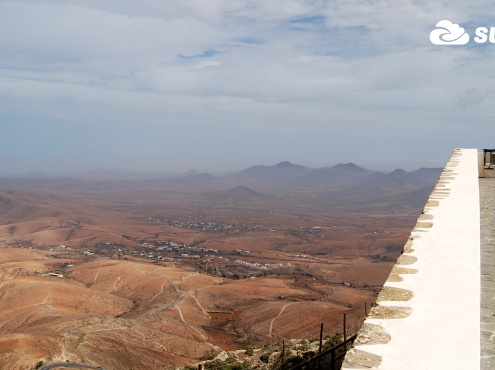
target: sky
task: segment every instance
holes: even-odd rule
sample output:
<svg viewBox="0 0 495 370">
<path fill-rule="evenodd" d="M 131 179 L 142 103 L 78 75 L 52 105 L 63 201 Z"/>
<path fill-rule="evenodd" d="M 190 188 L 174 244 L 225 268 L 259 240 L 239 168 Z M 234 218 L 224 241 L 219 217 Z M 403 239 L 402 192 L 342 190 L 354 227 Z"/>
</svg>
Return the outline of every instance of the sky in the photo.
<svg viewBox="0 0 495 370">
<path fill-rule="evenodd" d="M 58 173 L 118 168 L 131 171 L 179 172 L 191 169 L 214 172 L 237 170 L 256 164 L 272 165 L 285 160 L 315 168 L 350 162 L 376 169 L 443 167 L 454 148 L 495 148 L 495 63 L 495 43 L 473 41 L 477 27 L 495 27 L 495 3 L 486 1 L 378 0 L 139 0 L 30 0 L 0 1 L 0 176 L 37 172 Z M 462 26 L 471 39 L 465 45 L 435 45 L 429 35 L 443 19 Z"/>
</svg>

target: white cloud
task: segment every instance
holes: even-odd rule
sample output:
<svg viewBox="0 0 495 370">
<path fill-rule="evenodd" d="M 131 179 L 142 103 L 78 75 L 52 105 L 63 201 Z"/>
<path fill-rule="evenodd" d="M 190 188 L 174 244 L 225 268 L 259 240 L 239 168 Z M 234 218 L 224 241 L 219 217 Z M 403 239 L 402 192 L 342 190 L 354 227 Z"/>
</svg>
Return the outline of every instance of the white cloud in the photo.
<svg viewBox="0 0 495 370">
<path fill-rule="evenodd" d="M 466 111 L 483 121 L 495 113 L 491 105 L 478 103 L 490 97 L 482 92 L 493 91 L 495 72 L 488 61 L 494 58 L 495 45 L 487 45 L 483 48 L 458 47 L 454 50 L 436 47 L 429 42 L 429 35 L 439 20 L 449 19 L 468 28 L 482 20 L 487 27 L 486 11 L 493 8 L 492 4 L 480 0 L 470 4 L 404 0 L 342 1 L 254 0 L 171 1 L 145 0 L 138 2 L 127 0 L 74 0 L 61 3 L 55 0 L 0 1 L 0 117 L 13 114 L 62 120 L 70 124 L 98 125 L 100 131 L 111 123 L 138 124 L 163 130 L 170 124 L 209 127 L 213 130 L 228 128 L 268 132 L 310 132 L 324 135 L 341 134 L 364 138 L 383 132 L 397 140 L 411 136 L 410 132 L 443 132 L 455 120 L 463 128 Z"/>
<path fill-rule="evenodd" d="M 477 87 L 471 87 L 466 89 L 456 98 L 456 106 L 464 109 L 465 108 L 477 107 L 494 94 L 494 88 L 489 89 L 485 89 Z"/>
<path fill-rule="evenodd" d="M 1 46 L 7 46 L 6 50 L 14 52 L 24 51 L 25 57 L 40 58 L 39 62 L 57 64 L 64 61 L 72 63 L 124 58 L 136 63 L 139 57 L 143 58 L 163 56 L 164 60 L 180 53 L 187 54 L 202 53 L 204 44 L 221 42 L 226 39 L 219 31 L 208 25 L 186 16 L 166 20 L 146 17 L 129 17 L 100 10 L 70 5 L 60 6 L 27 5 L 22 3 L 0 4 L 0 16 L 2 32 L 0 38 Z"/>
</svg>

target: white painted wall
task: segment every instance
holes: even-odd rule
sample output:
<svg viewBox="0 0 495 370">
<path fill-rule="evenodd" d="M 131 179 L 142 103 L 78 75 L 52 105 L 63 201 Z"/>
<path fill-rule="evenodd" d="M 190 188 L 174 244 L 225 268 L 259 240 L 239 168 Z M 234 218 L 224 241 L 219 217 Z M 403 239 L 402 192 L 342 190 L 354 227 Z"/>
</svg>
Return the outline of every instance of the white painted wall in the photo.
<svg viewBox="0 0 495 370">
<path fill-rule="evenodd" d="M 365 340 L 358 339 L 356 343 L 367 341 L 371 344 L 356 344 L 353 351 L 348 353 L 343 369 L 369 368 L 395 370 L 445 369 L 450 370 L 477 370 L 480 365 L 480 230 L 478 172 L 478 154 L 476 149 L 455 149 L 425 207 L 424 213 L 432 220 L 421 220 L 411 234 L 412 241 L 409 246 L 414 250 L 404 254 L 418 259 L 415 263 L 396 267 L 415 269 L 416 273 L 399 275 L 404 279 L 399 282 L 387 281 L 384 286 L 403 289 L 412 293 L 412 299 L 405 301 L 380 301 L 379 306 L 408 308 L 412 310 L 407 317 L 399 319 L 373 317 L 373 311 L 364 323 L 377 325 L 391 336 L 387 344 L 378 344 L 373 333 L 360 333 Z M 373 359 L 380 359 L 371 367 L 358 367 Z"/>
</svg>

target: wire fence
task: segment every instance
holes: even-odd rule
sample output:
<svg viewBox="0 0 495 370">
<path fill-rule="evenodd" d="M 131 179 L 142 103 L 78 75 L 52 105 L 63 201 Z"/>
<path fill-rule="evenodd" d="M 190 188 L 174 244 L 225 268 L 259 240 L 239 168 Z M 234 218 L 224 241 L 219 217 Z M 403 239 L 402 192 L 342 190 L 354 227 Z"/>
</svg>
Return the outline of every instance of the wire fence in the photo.
<svg viewBox="0 0 495 370">
<path fill-rule="evenodd" d="M 288 353 L 285 348 L 285 341 L 283 341 L 282 347 L 279 359 L 274 363 L 271 369 L 276 370 L 321 370 L 325 369 L 336 370 L 340 370 L 347 351 L 351 348 L 364 321 L 368 315 L 369 311 L 375 304 L 375 302 L 365 302 L 362 306 L 351 308 L 341 315 L 343 316 L 334 319 L 327 323 L 327 333 L 342 333 L 342 342 L 335 344 L 332 348 L 323 350 L 324 324 L 320 324 L 320 330 L 319 341 L 320 341 L 318 354 L 313 357 L 308 359 L 292 358 L 287 358 Z"/>
<path fill-rule="evenodd" d="M 327 322 L 325 327 L 322 322 L 318 328 L 314 328 L 316 334 L 319 328 L 319 349 L 315 352 L 309 352 L 302 356 L 293 357 L 285 339 L 281 341 L 281 346 L 275 351 L 279 353 L 275 361 L 271 362 L 263 369 L 278 370 L 337 370 L 341 369 L 342 363 L 347 352 L 351 347 L 360 329 L 370 310 L 375 304 L 374 302 L 364 302 L 364 305 L 356 307 L 350 308 L 340 315 Z M 242 369 L 244 368 L 236 365 L 205 363 L 198 366 L 198 370 L 223 370 Z"/>
<path fill-rule="evenodd" d="M 290 370 L 322 370 L 324 369 L 337 370 L 341 369 L 342 364 L 347 351 L 351 348 L 353 343 L 357 336 L 357 333 L 338 345 L 330 349 L 325 351 L 310 359 L 294 367 L 290 368 Z"/>
</svg>

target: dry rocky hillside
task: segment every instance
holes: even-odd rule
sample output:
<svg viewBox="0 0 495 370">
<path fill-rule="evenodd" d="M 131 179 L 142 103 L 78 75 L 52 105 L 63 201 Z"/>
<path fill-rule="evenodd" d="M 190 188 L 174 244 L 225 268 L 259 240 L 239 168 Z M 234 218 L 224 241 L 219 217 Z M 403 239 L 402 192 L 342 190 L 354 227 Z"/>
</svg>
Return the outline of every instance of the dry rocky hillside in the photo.
<svg viewBox="0 0 495 370">
<path fill-rule="evenodd" d="M 350 164 L 314 170 L 284 162 L 276 166 L 257 166 L 223 178 L 192 172 L 178 178 L 120 182 L 105 181 L 0 179 L 0 185 L 9 188 L 0 191 L 0 369 L 32 369 L 39 363 L 71 362 L 113 369 L 167 369 L 185 366 L 227 351 L 237 351 L 221 355 L 216 361 L 242 363 L 242 355 L 250 359 L 252 365 L 267 366 L 275 361 L 275 345 L 284 339 L 317 338 L 321 322 L 328 337 L 342 331 L 342 316 L 346 313 L 349 332 L 358 328 L 364 316 L 364 307 L 371 304 L 387 276 L 422 208 L 431 170 L 418 173 L 393 173 L 387 186 L 386 174 L 376 174 Z M 304 342 L 293 342 L 295 348 Z"/>
<path fill-rule="evenodd" d="M 303 297 L 314 295 L 312 290 L 297 288 L 288 281 L 274 277 L 232 280 L 202 274 L 188 268 L 175 266 L 171 263 L 152 264 L 144 262 L 124 261 L 101 258 L 86 262 L 75 259 L 72 253 L 67 265 L 68 250 L 44 251 L 3 247 L 0 251 L 0 268 L 3 274 L 0 284 L 0 300 L 5 303 L 0 313 L 0 367 L 26 369 L 39 361 L 50 362 L 73 362 L 102 366 L 108 369 L 149 368 L 168 368 L 185 365 L 193 361 L 227 349 L 243 348 L 250 344 L 270 342 L 293 336 L 312 337 L 317 331 L 317 324 L 321 322 L 334 323 L 338 314 L 348 310 L 340 304 L 307 300 Z M 352 294 L 355 300 L 372 298 L 368 293 Z M 293 300 L 280 297 L 299 297 Z"/>
</svg>

